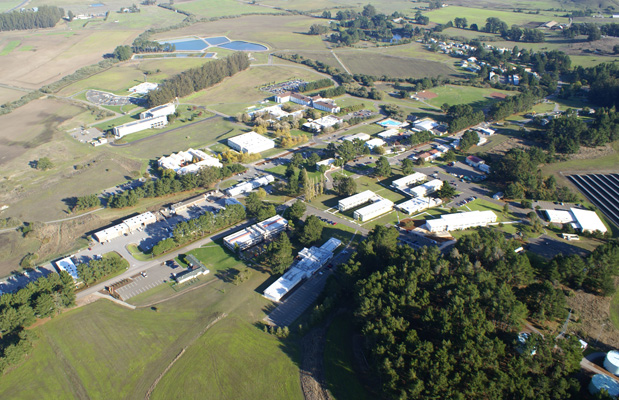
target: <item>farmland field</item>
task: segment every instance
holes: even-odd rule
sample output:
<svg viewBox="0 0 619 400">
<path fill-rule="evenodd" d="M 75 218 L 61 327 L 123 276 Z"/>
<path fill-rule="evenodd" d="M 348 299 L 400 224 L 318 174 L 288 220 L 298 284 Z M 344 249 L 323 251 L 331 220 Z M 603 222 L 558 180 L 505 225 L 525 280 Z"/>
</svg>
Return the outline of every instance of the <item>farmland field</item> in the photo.
<svg viewBox="0 0 619 400">
<path fill-rule="evenodd" d="M 27 94 L 26 92 L 18 90 L 10 89 L 2 87 L 0 89 L 0 104 L 4 104 L 7 102 L 14 101 Z"/>
<path fill-rule="evenodd" d="M 195 0 L 180 2 L 176 7 L 180 10 L 187 11 L 202 17 L 216 17 L 249 14 L 276 13 L 280 13 L 283 11 L 275 10 L 270 8 L 238 2 L 234 0 Z"/>
<path fill-rule="evenodd" d="M 538 14 L 517 13 L 506 11 L 499 11 L 494 9 L 476 8 L 452 6 L 441 8 L 423 13 L 430 18 L 430 21 L 443 24 L 457 17 L 463 17 L 467 19 L 469 25 L 475 23 L 480 27 L 485 26 L 486 19 L 490 17 L 495 17 L 507 23 L 508 27 L 514 24 L 525 25 L 531 22 L 536 22 L 543 23 L 552 20 L 562 23 L 568 23 L 568 18 L 556 16 L 554 13 L 546 12 L 542 12 Z"/>
<path fill-rule="evenodd" d="M 438 107 L 445 103 L 450 105 L 461 104 L 469 104 L 477 109 L 482 109 L 499 100 L 491 97 L 491 94 L 495 92 L 510 95 L 518 93 L 519 92 L 514 92 L 498 90 L 491 88 L 479 88 L 467 86 L 463 86 L 445 85 L 447 86 L 437 87 L 429 90 L 439 96 L 426 101 L 429 103 Z"/>
<path fill-rule="evenodd" d="M 354 73 L 359 73 L 378 76 L 386 75 L 396 77 L 407 77 L 420 78 L 428 76 L 446 76 L 454 74 L 456 71 L 443 63 L 416 58 L 408 58 L 385 55 L 368 51 L 351 52 L 347 51 L 338 52 L 338 56 L 345 66 Z"/>
</svg>

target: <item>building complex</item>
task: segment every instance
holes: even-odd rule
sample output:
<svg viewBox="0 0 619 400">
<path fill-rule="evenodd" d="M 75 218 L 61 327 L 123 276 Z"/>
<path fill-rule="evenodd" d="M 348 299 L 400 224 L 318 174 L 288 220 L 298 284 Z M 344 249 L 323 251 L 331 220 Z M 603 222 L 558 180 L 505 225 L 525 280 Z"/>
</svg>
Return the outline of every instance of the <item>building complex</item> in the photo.
<svg viewBox="0 0 619 400">
<path fill-rule="evenodd" d="M 173 169 L 177 174 L 181 175 L 189 173 L 196 173 L 203 167 L 213 167 L 222 168 L 223 166 L 221 162 L 216 158 L 211 156 L 200 150 L 195 150 L 190 148 L 186 151 L 182 151 L 178 153 L 173 153 L 169 156 L 159 158 L 158 163 L 159 167 L 165 169 Z"/>
<path fill-rule="evenodd" d="M 604 233 L 608 230 L 597 214 L 593 211 L 575 208 L 571 208 L 570 210 L 543 210 L 543 211 L 549 222 L 554 223 L 567 224 L 571 224 L 573 228 L 582 232 L 588 232 L 590 233 L 598 231 Z"/>
<path fill-rule="evenodd" d="M 285 230 L 288 225 L 288 221 L 279 215 L 275 215 L 275 216 L 234 233 L 225 237 L 223 240 L 225 246 L 232 250 L 239 248 L 240 250 L 244 250 L 265 240 L 269 240 L 279 233 Z"/>
<path fill-rule="evenodd" d="M 345 211 L 361 205 L 366 203 L 370 201 L 375 201 L 381 198 L 370 190 L 365 191 L 346 198 L 339 200 L 338 207 L 339 211 Z"/>
<path fill-rule="evenodd" d="M 254 179 L 247 182 L 243 182 L 236 185 L 225 190 L 229 196 L 236 196 L 245 193 L 249 192 L 260 187 L 265 186 L 273 182 L 274 182 L 274 176 L 269 174 Z"/>
<path fill-rule="evenodd" d="M 156 216 L 151 212 L 146 212 L 125 220 L 121 223 L 97 232 L 93 235 L 95 239 L 101 243 L 103 243 L 132 232 L 156 222 L 157 220 Z"/>
<path fill-rule="evenodd" d="M 140 119 L 123 125 L 118 126 L 113 128 L 113 132 L 116 137 L 120 138 L 129 134 L 152 128 L 159 128 L 167 125 L 168 121 L 167 116 L 174 113 L 177 107 L 172 103 L 168 103 L 148 110 L 140 113 Z"/>
</svg>

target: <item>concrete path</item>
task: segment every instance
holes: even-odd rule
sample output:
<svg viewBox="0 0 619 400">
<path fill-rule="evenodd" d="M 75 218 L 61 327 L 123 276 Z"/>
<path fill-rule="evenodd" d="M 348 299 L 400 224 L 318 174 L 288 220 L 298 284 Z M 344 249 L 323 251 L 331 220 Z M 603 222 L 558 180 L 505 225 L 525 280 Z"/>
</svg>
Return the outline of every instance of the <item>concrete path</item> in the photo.
<svg viewBox="0 0 619 400">
<path fill-rule="evenodd" d="M 108 295 L 103 294 L 98 292 L 94 292 L 93 295 L 101 298 L 109 300 L 124 307 L 131 309 L 136 309 L 136 306 L 132 305 Z"/>
</svg>

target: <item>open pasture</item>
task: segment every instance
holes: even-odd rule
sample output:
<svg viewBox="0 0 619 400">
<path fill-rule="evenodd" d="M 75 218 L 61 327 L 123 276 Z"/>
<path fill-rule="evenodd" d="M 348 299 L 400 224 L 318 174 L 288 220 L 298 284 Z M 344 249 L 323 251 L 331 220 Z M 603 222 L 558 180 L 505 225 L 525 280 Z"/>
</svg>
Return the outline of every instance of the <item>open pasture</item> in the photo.
<svg viewBox="0 0 619 400">
<path fill-rule="evenodd" d="M 210 18 L 214 17 L 237 16 L 247 14 L 269 14 L 283 12 L 272 8 L 260 6 L 234 0 L 195 0 L 191 1 L 179 1 L 174 5 L 180 10 L 186 11 L 201 17 L 206 17 Z"/>
<path fill-rule="evenodd" d="M 456 70 L 443 63 L 417 58 L 399 57 L 377 53 L 369 51 L 338 51 L 338 56 L 342 62 L 351 72 L 379 76 L 385 75 L 395 77 L 406 77 L 421 78 L 431 76 L 446 76 L 455 74 Z"/>
<path fill-rule="evenodd" d="M 491 88 L 481 88 L 466 86 L 445 85 L 440 87 L 429 89 L 434 93 L 439 96 L 426 100 L 430 104 L 439 107 L 445 103 L 450 105 L 463 104 L 469 104 L 476 109 L 482 109 L 499 100 L 497 94 L 508 95 L 516 94 L 517 92 L 498 90 Z"/>
<path fill-rule="evenodd" d="M 480 28 L 486 24 L 486 18 L 495 17 L 505 22 L 509 27 L 513 24 L 521 25 L 525 25 L 531 22 L 536 22 L 543 23 L 552 20 L 562 23 L 568 23 L 568 18 L 556 16 L 554 12 L 547 12 L 543 11 L 538 14 L 519 13 L 507 11 L 499 11 L 495 9 L 487 8 L 478 8 L 454 6 L 450 6 L 434 10 L 424 12 L 430 19 L 433 22 L 444 24 L 450 21 L 457 17 L 466 18 L 469 25 L 476 23 Z"/>
</svg>

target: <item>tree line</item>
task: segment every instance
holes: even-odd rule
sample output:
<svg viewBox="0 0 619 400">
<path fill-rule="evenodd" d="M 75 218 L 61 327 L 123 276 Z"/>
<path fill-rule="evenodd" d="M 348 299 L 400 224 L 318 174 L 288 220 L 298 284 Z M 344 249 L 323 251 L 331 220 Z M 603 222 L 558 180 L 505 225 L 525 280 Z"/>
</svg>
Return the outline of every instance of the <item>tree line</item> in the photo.
<svg viewBox="0 0 619 400">
<path fill-rule="evenodd" d="M 37 11 L 28 10 L 24 11 L 15 11 L 8 13 L 4 13 L 0 14 L 0 31 L 23 30 L 41 28 L 47 28 L 54 27 L 64 15 L 64 10 L 60 7 L 40 5 Z"/>
<path fill-rule="evenodd" d="M 570 86 L 575 86 L 575 91 L 580 92 L 583 85 L 589 85 L 589 90 L 587 94 L 588 99 L 593 103 L 605 107 L 619 107 L 619 66 L 615 63 L 603 63 L 592 67 L 585 68 L 579 66 L 570 71 L 568 81 L 573 84 Z"/>
<path fill-rule="evenodd" d="M 574 111 L 553 119 L 546 126 L 544 140 L 549 147 L 557 152 L 573 154 L 578 152 L 581 145 L 592 147 L 601 146 L 615 141 L 619 139 L 619 114 L 614 108 L 608 109 L 603 107 L 596 110 L 592 120 L 587 123 Z"/>
<path fill-rule="evenodd" d="M 323 78 L 325 79 L 315 80 L 317 81 L 308 82 L 303 85 L 299 87 L 299 91 L 304 92 L 312 91 L 333 86 L 333 83 L 334 84 L 332 80 L 328 78 Z"/>
<path fill-rule="evenodd" d="M 100 260 L 92 260 L 87 263 L 81 263 L 76 266 L 77 267 L 78 275 L 86 285 L 90 285 L 113 273 L 127 269 L 129 266 L 129 262 L 116 253 L 105 254 Z"/>
<path fill-rule="evenodd" d="M 32 348 L 35 335 L 25 329 L 35 322 L 37 318 L 53 317 L 63 309 L 75 305 L 74 281 L 68 273 L 63 271 L 59 274 L 52 273 L 46 277 L 40 278 L 14 293 L 6 293 L 0 296 L 0 373 L 15 364 L 28 354 Z"/>
<path fill-rule="evenodd" d="M 167 103 L 178 97 L 183 97 L 221 82 L 225 78 L 233 75 L 245 69 L 249 68 L 249 60 L 246 53 L 236 52 L 223 59 L 213 60 L 201 66 L 184 71 L 172 77 L 165 80 L 154 90 L 149 92 L 146 98 L 149 107 L 153 107 Z"/>
<path fill-rule="evenodd" d="M 580 385 L 575 377 L 582 355 L 577 338 L 559 339 L 532 334 L 524 345 L 517 345 L 516 334 L 527 316 L 542 322 L 559 320 L 567 315 L 565 296 L 549 282 L 537 281 L 528 256 L 513 252 L 521 244 L 507 239 L 498 231 L 482 229 L 462 238 L 449 254 L 442 255 L 436 247 L 414 250 L 410 247 L 397 245 L 399 233 L 395 228 L 376 226 L 360 246 L 352 260 L 342 268 L 341 277 L 347 291 L 354 299 L 354 314 L 364 340 L 364 346 L 373 375 L 376 373 L 381 399 L 528 399 L 535 400 L 579 398 Z"/>
<path fill-rule="evenodd" d="M 151 180 L 138 187 L 128 190 L 116 195 L 111 195 L 107 200 L 107 206 L 113 208 L 121 208 L 135 206 L 141 198 L 146 198 L 161 197 L 170 194 L 191 190 L 200 187 L 208 187 L 219 180 L 224 179 L 240 172 L 244 172 L 246 168 L 239 164 L 226 165 L 222 168 L 212 167 L 203 167 L 195 174 L 189 174 L 179 175 L 171 170 L 163 170 L 161 178 L 156 180 Z"/>
</svg>

